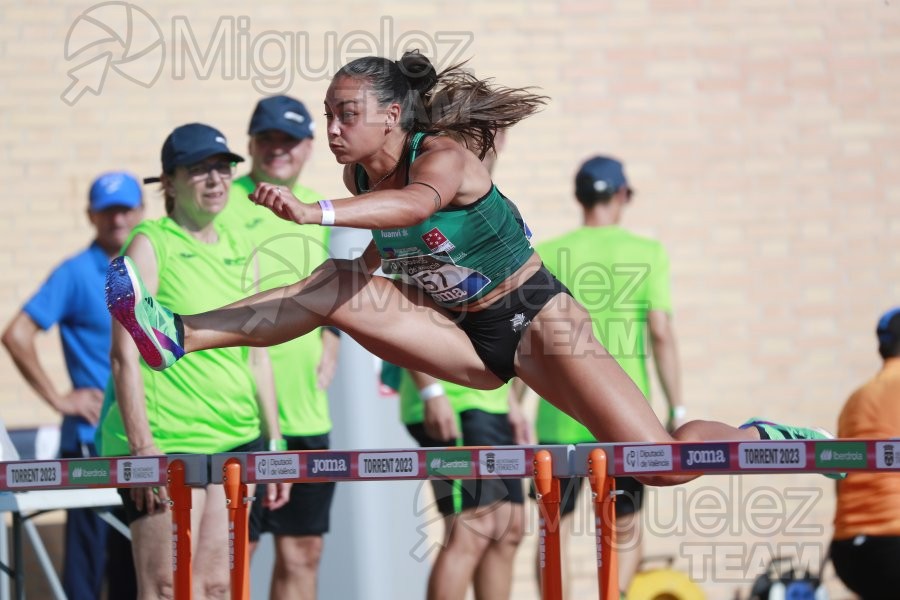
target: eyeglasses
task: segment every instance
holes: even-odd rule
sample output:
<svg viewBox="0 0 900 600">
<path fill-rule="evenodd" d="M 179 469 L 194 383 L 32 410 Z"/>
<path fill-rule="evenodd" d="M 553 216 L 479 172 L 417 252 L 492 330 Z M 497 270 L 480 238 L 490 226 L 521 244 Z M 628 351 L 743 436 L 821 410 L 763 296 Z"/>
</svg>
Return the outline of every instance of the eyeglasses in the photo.
<svg viewBox="0 0 900 600">
<path fill-rule="evenodd" d="M 232 178 L 236 162 L 217 161 L 212 163 L 199 163 L 185 167 L 188 177 L 193 181 L 201 181 L 207 179 L 212 172 L 216 172 L 223 178 Z"/>
</svg>

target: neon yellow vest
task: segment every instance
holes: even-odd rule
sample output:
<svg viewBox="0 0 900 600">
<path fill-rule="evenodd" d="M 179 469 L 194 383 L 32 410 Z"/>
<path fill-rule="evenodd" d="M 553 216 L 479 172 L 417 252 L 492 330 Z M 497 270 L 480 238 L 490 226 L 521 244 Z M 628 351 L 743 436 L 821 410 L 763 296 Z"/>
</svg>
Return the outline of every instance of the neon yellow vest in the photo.
<svg viewBox="0 0 900 600">
<path fill-rule="evenodd" d="M 217 218 L 217 222 L 234 230 L 235 234 L 245 236 L 255 250 L 260 269 L 259 290 L 267 290 L 293 283 L 308 276 L 316 268 L 329 258 L 328 247 L 330 228 L 314 225 L 299 225 L 281 219 L 266 208 L 254 204 L 246 197 L 257 187 L 248 175 L 233 181 L 228 206 Z M 321 329 L 269 348 L 279 408 L 280 425 L 283 435 L 300 436 L 319 435 L 329 432 L 332 428 L 326 391 L 317 387 L 316 369 L 322 358 Z M 291 192 L 304 203 L 313 203 L 321 199 L 320 195 L 298 183 Z M 254 285 L 251 279 L 245 283 L 250 294 Z"/>
<path fill-rule="evenodd" d="M 166 371 L 156 372 L 140 360 L 140 372 L 144 384 L 146 409 L 151 431 L 158 448 L 165 453 L 213 453 L 225 451 L 255 439 L 260 436 L 260 421 L 255 382 L 248 363 L 248 348 L 235 347 L 191 352 Z M 152 242 L 157 261 L 160 282 L 155 298 L 178 314 L 191 314 L 206 311 L 235 301 L 246 295 L 240 283 L 249 259 L 249 246 L 218 226 L 219 240 L 214 244 L 204 244 L 192 237 L 168 216 L 156 221 L 145 221 L 134 229 L 125 247 L 140 233 Z M 104 455 L 110 456 L 130 454 L 118 406 L 115 401 L 112 385 L 108 385 L 101 422 L 98 428 L 98 450 Z"/>
<path fill-rule="evenodd" d="M 592 316 L 594 334 L 615 358 L 645 396 L 649 398 L 650 388 L 647 360 L 650 349 L 647 337 L 648 314 L 650 310 L 671 311 L 668 256 L 660 242 L 636 235 L 616 226 L 604 227 L 583 227 L 560 237 L 538 245 L 537 250 L 545 265 L 572 293 Z M 594 441 L 594 436 L 582 425 L 542 398 L 539 403 L 536 424 L 538 441 L 544 443 L 582 443 Z"/>
</svg>

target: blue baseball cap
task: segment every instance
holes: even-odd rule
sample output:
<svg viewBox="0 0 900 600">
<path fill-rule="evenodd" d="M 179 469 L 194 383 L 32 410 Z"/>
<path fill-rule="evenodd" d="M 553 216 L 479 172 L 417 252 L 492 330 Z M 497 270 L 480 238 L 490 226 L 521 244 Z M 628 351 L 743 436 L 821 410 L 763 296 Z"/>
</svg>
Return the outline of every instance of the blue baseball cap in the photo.
<svg viewBox="0 0 900 600">
<path fill-rule="evenodd" d="M 297 139 L 313 138 L 315 126 L 310 114 L 303 103 L 296 99 L 285 95 L 266 97 L 258 102 L 251 118 L 248 130 L 250 136 L 264 131 L 273 130 L 281 131 Z"/>
<path fill-rule="evenodd" d="M 575 182 L 575 194 L 580 199 L 591 199 L 598 195 L 613 195 L 623 187 L 627 188 L 630 193 L 634 193 L 628 183 L 623 164 L 619 160 L 604 156 L 596 156 L 583 163 L 576 175 Z"/>
<path fill-rule="evenodd" d="M 172 173 L 177 166 L 195 164 L 213 155 L 224 154 L 233 162 L 243 162 L 244 158 L 228 149 L 226 137 L 218 130 L 208 125 L 197 123 L 191 123 L 177 127 L 171 132 L 164 142 L 161 153 L 162 169 L 164 173 Z"/>
<path fill-rule="evenodd" d="M 130 173 L 119 171 L 103 173 L 95 179 L 90 187 L 89 198 L 89 211 L 94 212 L 100 212 L 113 207 L 121 207 L 129 209 L 133 209 L 142 205 L 142 190 L 139 181 Z"/>
<path fill-rule="evenodd" d="M 879 342 L 879 351 L 883 357 L 892 356 L 900 338 L 900 308 L 893 308 L 882 315 L 879 320 L 877 326 L 876 331 Z"/>
</svg>

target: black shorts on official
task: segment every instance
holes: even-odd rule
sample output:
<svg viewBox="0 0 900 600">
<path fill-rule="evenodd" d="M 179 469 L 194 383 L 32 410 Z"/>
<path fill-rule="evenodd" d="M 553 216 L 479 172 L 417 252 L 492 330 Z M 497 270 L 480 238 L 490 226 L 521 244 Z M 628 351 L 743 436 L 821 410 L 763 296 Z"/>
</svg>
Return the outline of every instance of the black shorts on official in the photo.
<svg viewBox="0 0 900 600">
<path fill-rule="evenodd" d="M 505 382 L 516 376 L 514 365 L 515 355 L 523 332 L 544 306 L 553 298 L 562 293 L 571 295 L 568 289 L 543 266 L 521 286 L 479 311 L 463 313 L 457 321 L 461 329 L 467 334 L 477 353 L 490 371 Z"/>
<path fill-rule="evenodd" d="M 491 478 L 467 480 L 438 479 L 431 481 L 439 512 L 445 516 L 456 514 L 464 510 L 485 506 L 501 501 L 524 504 L 524 497 L 521 479 L 509 479 Z M 489 446 L 514 445 L 513 433 L 507 414 L 495 414 L 475 409 L 463 411 L 459 414 L 463 446 Z M 423 424 L 406 425 L 409 432 L 421 447 L 428 448 L 454 446 L 458 440 L 442 441 L 436 440 L 427 435 Z"/>
<path fill-rule="evenodd" d="M 130 526 L 134 522 L 140 518 L 148 514 L 146 510 L 138 510 L 131 496 L 130 492 L 131 488 L 118 488 L 117 491 L 122 500 L 125 519 L 125 524 Z M 265 446 L 261 437 L 247 443 L 226 451 L 227 452 L 258 452 L 264 450 Z"/>
<path fill-rule="evenodd" d="M 615 510 L 617 517 L 625 516 L 641 511 L 645 492 L 644 485 L 632 477 L 623 476 L 614 478 L 616 490 L 622 492 L 616 495 Z M 577 497 L 579 496 L 584 478 L 580 477 L 560 478 L 560 515 L 565 516 L 574 512 Z M 533 485 L 530 491 L 530 497 L 535 499 L 535 491 Z"/>
<path fill-rule="evenodd" d="M 277 536 L 316 536 L 328 533 L 330 526 L 330 511 L 335 489 L 335 482 L 322 482 L 318 483 L 295 483 L 291 488 L 289 502 L 275 511 L 267 510 L 263 505 L 267 485 L 257 484 L 255 500 L 250 511 L 249 538 L 251 542 L 258 541 L 262 533 L 271 533 Z M 324 450 L 329 448 L 329 434 L 313 436 L 284 436 L 289 451 L 316 450 Z"/>
<path fill-rule="evenodd" d="M 900 585 L 900 571 L 897 567 L 900 554 L 900 536 L 876 536 L 860 535 L 853 538 L 841 540 L 833 540 L 830 547 L 830 557 L 836 572 L 844 585 L 865 600 L 892 600 L 898 597 Z"/>
</svg>

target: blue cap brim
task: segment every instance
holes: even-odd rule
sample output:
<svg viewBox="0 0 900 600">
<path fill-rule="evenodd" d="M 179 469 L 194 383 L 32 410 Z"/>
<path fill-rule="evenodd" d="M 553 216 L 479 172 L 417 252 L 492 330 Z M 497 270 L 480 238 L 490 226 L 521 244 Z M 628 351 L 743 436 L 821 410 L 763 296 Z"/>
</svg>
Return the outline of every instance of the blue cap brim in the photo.
<svg viewBox="0 0 900 600">
<path fill-rule="evenodd" d="M 89 210 L 92 212 L 100 212 L 112 208 L 121 208 L 129 210 L 140 207 L 142 204 L 141 200 L 135 201 L 131 201 L 120 198 L 110 198 L 108 199 L 100 200 L 90 205 Z"/>
</svg>

